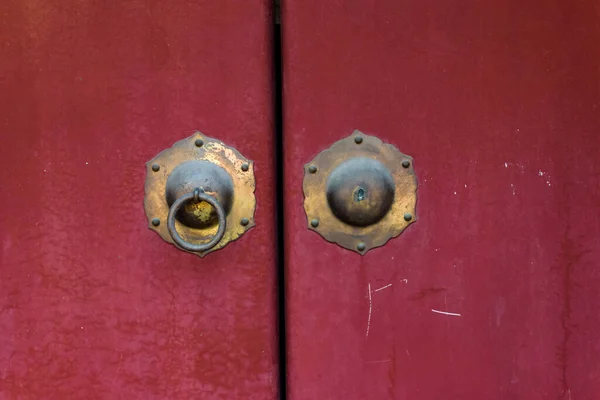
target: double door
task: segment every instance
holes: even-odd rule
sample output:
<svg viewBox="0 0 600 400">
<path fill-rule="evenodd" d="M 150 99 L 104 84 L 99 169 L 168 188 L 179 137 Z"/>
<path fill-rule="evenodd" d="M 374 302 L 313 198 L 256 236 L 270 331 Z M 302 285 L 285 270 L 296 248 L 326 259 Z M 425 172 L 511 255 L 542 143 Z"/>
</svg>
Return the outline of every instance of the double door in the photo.
<svg viewBox="0 0 600 400">
<path fill-rule="evenodd" d="M 599 329 L 600 192 L 597 157 L 600 151 L 600 6 L 594 0 L 543 3 L 531 1 L 349 1 L 283 0 L 279 19 L 272 1 L 132 1 L 124 2 L 5 0 L 0 6 L 0 274 L 0 398 L 5 399 L 519 399 L 596 399 L 600 396 Z M 256 205 L 248 229 L 238 239 L 201 258 L 166 243 L 148 223 L 143 204 L 149 159 L 199 131 L 232 147 L 251 162 Z M 417 185 L 415 218 L 400 235 L 362 254 L 325 239 L 306 211 L 304 185 L 310 163 L 336 142 L 357 130 L 409 154 Z"/>
</svg>

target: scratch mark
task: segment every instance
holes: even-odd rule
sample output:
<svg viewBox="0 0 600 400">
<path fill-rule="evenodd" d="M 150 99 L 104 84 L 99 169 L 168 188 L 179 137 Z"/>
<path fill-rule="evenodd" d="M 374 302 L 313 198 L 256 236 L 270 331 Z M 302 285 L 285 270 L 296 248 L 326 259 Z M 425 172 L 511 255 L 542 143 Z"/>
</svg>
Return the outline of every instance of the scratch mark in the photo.
<svg viewBox="0 0 600 400">
<path fill-rule="evenodd" d="M 446 312 L 433 309 L 431 309 L 432 312 L 441 314 L 445 315 L 454 316 L 461 316 L 461 314 L 457 313 Z"/>
<path fill-rule="evenodd" d="M 371 286 L 369 282 L 368 286 L 369 304 L 369 310 L 368 317 L 366 334 L 366 338 L 368 338 L 370 330 L 370 326 L 372 311 L 372 297 Z"/>
<path fill-rule="evenodd" d="M 385 289 L 392 286 L 392 284 L 388 284 L 388 285 L 382 287 L 378 289 L 374 290 L 374 292 L 377 292 Z"/>
<path fill-rule="evenodd" d="M 151 14 L 149 10 L 148 9 L 146 10 L 149 17 L 152 23 L 152 25 L 156 26 L 156 21 L 155 23 L 154 19 Z"/>
<path fill-rule="evenodd" d="M 374 364 L 390 362 L 392 360 L 388 359 L 384 359 L 386 360 L 382 360 L 368 361 L 364 363 L 366 364 Z"/>
</svg>

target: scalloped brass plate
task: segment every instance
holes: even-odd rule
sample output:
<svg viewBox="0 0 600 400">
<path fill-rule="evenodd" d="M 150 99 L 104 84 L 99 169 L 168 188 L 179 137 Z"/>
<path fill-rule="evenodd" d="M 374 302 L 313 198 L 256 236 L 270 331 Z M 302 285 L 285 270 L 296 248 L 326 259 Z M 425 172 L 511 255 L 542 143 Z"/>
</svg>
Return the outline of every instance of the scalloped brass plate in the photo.
<svg viewBox="0 0 600 400">
<path fill-rule="evenodd" d="M 385 244 L 390 239 L 396 237 L 411 224 L 416 221 L 417 182 L 411 157 L 402 153 L 393 145 L 384 143 L 376 137 L 367 135 L 357 130 L 348 137 L 339 141 L 320 153 L 309 163 L 305 165 L 303 186 L 304 196 L 304 208 L 306 213 L 308 228 L 320 234 L 324 239 L 363 255 L 371 249 Z"/>
<path fill-rule="evenodd" d="M 210 193 L 223 202 L 228 200 L 226 223 L 226 230 L 222 239 L 212 248 L 203 252 L 190 252 L 201 257 L 213 251 L 218 250 L 239 237 L 255 225 L 254 220 L 254 213 L 256 204 L 255 193 L 255 183 L 253 163 L 244 157 L 234 148 L 228 146 L 218 140 L 209 137 L 199 132 L 189 137 L 177 142 L 170 148 L 163 151 L 146 163 L 147 174 L 145 188 L 144 208 L 148 221 L 149 228 L 157 232 L 162 239 L 184 251 L 187 251 L 176 244 L 169 233 L 167 226 L 167 218 L 169 211 L 169 207 L 167 191 L 167 181 L 172 172 L 179 166 L 189 161 L 201 161 L 213 164 L 219 169 L 223 169 L 231 178 L 233 189 L 233 194 L 230 199 L 223 199 L 223 193 Z M 185 225 L 176 219 L 175 226 L 181 237 L 188 242 L 199 243 L 208 242 L 216 233 L 218 228 L 216 224 L 200 224 L 195 227 Z M 188 211 L 196 214 L 199 221 L 208 221 L 205 210 L 192 208 Z"/>
</svg>

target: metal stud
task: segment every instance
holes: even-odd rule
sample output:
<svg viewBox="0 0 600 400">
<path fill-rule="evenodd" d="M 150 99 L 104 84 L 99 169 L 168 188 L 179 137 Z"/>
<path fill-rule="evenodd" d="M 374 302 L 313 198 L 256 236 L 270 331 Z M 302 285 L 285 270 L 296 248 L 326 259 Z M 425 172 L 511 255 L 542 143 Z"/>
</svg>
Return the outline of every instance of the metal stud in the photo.
<svg viewBox="0 0 600 400">
<path fill-rule="evenodd" d="M 152 165 L 152 169 L 154 172 L 158 172 L 160 169 L 160 165 L 156 164 L 154 164 Z"/>
<path fill-rule="evenodd" d="M 366 246 L 364 242 L 359 242 L 357 245 L 357 250 L 362 252 L 363 251 L 365 250 Z"/>
<path fill-rule="evenodd" d="M 202 147 L 204 143 L 205 142 L 201 139 L 199 138 L 195 140 L 195 143 L 194 141 L 196 147 Z"/>
<path fill-rule="evenodd" d="M 242 218 L 240 222 L 242 226 L 247 226 L 249 223 L 249 219 L 247 218 Z"/>
<path fill-rule="evenodd" d="M 363 142 L 363 138 L 360 136 L 356 136 L 354 139 L 355 143 L 357 144 L 361 144 Z"/>
<path fill-rule="evenodd" d="M 242 171 L 246 172 L 247 171 L 249 170 L 249 164 L 247 163 L 243 163 L 241 167 Z"/>
<path fill-rule="evenodd" d="M 317 167 L 314 165 L 310 165 L 308 169 L 311 174 L 313 174 L 317 172 Z"/>
<path fill-rule="evenodd" d="M 312 219 L 310 225 L 314 228 L 318 227 L 319 223 L 319 220 L 317 219 Z"/>
<path fill-rule="evenodd" d="M 409 168 L 410 166 L 410 161 L 406 160 L 405 159 L 402 163 L 402 167 L 405 168 Z"/>
<path fill-rule="evenodd" d="M 413 217 L 412 218 L 412 214 L 408 213 L 405 213 L 404 216 L 404 220 L 408 222 L 409 221 L 411 221 Z"/>
<path fill-rule="evenodd" d="M 158 227 L 160 224 L 160 219 L 156 218 L 153 218 L 151 222 L 153 226 Z"/>
</svg>

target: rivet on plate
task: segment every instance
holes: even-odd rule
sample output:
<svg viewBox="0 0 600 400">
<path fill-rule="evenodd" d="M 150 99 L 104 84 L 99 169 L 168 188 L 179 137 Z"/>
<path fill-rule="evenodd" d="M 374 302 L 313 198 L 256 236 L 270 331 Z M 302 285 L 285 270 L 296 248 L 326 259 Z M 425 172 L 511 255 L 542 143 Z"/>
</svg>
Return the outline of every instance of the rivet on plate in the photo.
<svg viewBox="0 0 600 400">
<path fill-rule="evenodd" d="M 412 220 L 412 215 L 410 213 L 406 213 L 405 215 L 404 213 L 404 220 L 407 221 L 407 222 Z"/>
<path fill-rule="evenodd" d="M 240 222 L 242 226 L 247 226 L 249 223 L 249 219 L 247 218 L 242 218 Z"/>
<path fill-rule="evenodd" d="M 153 226 L 158 227 L 160 224 L 160 219 L 156 218 L 153 218 L 151 222 Z"/>
<path fill-rule="evenodd" d="M 154 172 L 158 172 L 160 170 L 160 166 L 158 164 L 154 164 L 152 165 L 152 169 Z"/>
<path fill-rule="evenodd" d="M 200 139 L 196 139 L 195 142 L 194 141 L 196 147 L 202 147 L 204 143 L 204 141 L 203 140 L 199 138 Z"/>
<path fill-rule="evenodd" d="M 308 169 L 311 174 L 313 174 L 317 172 L 317 167 L 314 165 L 310 165 Z"/>
<path fill-rule="evenodd" d="M 357 144 L 361 144 L 363 142 L 363 138 L 360 136 L 356 136 L 354 139 L 355 143 Z"/>
<path fill-rule="evenodd" d="M 312 219 L 311 222 L 311 226 L 314 228 L 318 227 L 319 223 L 319 220 L 317 219 Z"/>
<path fill-rule="evenodd" d="M 246 172 L 246 170 L 247 172 L 249 168 L 249 164 L 247 163 L 243 163 L 241 167 L 242 171 Z"/>
<path fill-rule="evenodd" d="M 410 166 L 410 161 L 406 160 L 405 159 L 402 163 L 402 166 L 405 168 L 409 168 Z"/>
<path fill-rule="evenodd" d="M 364 251 L 366 247 L 365 243 L 363 242 L 359 242 L 357 246 L 357 250 L 362 251 Z"/>
</svg>

